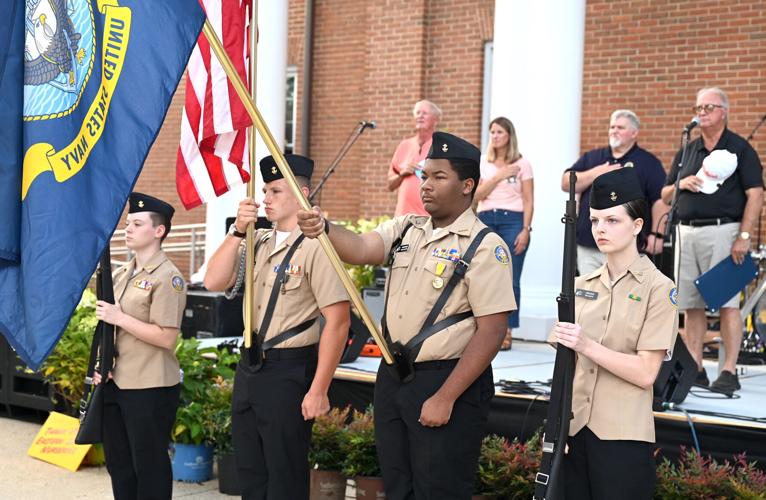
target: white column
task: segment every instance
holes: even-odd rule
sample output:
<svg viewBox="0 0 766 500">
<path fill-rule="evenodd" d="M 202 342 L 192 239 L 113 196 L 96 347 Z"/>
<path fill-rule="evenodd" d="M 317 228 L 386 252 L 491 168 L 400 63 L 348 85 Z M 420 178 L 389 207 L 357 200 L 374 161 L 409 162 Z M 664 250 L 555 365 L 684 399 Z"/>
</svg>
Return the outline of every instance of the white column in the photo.
<svg viewBox="0 0 766 500">
<path fill-rule="evenodd" d="M 564 226 L 560 221 L 565 209 L 566 194 L 561 191 L 560 180 L 564 170 L 576 160 L 579 155 L 584 38 L 585 0 L 548 0 L 531 2 L 524 0 L 495 0 L 494 45 L 492 66 L 491 117 L 506 116 L 515 124 L 521 152 L 532 163 L 535 186 L 535 209 L 530 247 L 526 257 L 521 282 L 521 324 L 513 337 L 544 340 L 557 315 L 556 297 L 560 291 Z"/>
<path fill-rule="evenodd" d="M 259 43 L 257 55 L 257 70 L 256 103 L 259 110 L 281 150 L 284 146 L 287 50 L 288 2 L 261 0 L 257 0 L 258 8 Z M 235 216 L 239 201 L 246 196 L 246 186 L 242 185 L 237 187 L 220 197 L 209 202 L 206 207 L 206 236 L 205 259 L 207 260 L 218 247 L 225 236 L 225 218 Z M 262 199 L 262 181 L 258 165 L 260 159 L 270 154 L 259 135 L 256 144 L 256 162 L 252 168 L 257 177 L 256 190 L 256 201 Z"/>
</svg>

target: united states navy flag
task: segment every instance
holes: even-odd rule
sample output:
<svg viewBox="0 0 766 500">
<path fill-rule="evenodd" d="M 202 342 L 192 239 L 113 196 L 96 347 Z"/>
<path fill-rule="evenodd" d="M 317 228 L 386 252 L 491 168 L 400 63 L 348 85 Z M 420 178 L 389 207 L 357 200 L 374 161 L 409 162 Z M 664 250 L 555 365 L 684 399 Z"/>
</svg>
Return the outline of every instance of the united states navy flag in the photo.
<svg viewBox="0 0 766 500">
<path fill-rule="evenodd" d="M 205 18 L 198 0 L 5 0 L 0 10 L 0 116 L 3 129 L 0 147 L 0 329 L 23 360 L 36 370 L 60 337 L 114 229 L 163 119 Z"/>
</svg>

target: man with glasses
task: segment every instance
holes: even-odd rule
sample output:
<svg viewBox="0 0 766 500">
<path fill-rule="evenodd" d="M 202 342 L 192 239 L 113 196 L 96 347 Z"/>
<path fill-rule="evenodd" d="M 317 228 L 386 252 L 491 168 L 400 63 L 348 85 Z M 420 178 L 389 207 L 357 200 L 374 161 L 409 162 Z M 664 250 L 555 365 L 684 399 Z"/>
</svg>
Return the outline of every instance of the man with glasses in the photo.
<svg viewBox="0 0 766 500">
<path fill-rule="evenodd" d="M 639 118 L 632 110 L 615 110 L 611 115 L 608 134 L 608 146 L 588 151 L 564 172 L 561 183 L 562 190 L 569 192 L 569 171 L 577 171 L 576 191 L 580 197 L 577 226 L 577 255 L 578 269 L 581 275 L 592 272 L 605 262 L 605 257 L 598 249 L 592 234 L 589 210 L 590 189 L 595 178 L 605 173 L 624 167 L 633 167 L 637 173 L 648 204 L 651 209 L 651 215 L 644 225 L 643 231 L 647 237 L 646 252 L 653 255 L 662 252 L 662 238 L 665 220 L 663 216 L 667 213 L 669 207 L 660 200 L 660 193 L 665 177 L 665 172 L 660 161 L 656 156 L 639 146 L 637 142 L 640 126 Z"/>
<path fill-rule="evenodd" d="M 685 341 L 698 366 L 697 385 L 706 386 L 710 383 L 702 364 L 703 341 L 707 328 L 704 301 L 692 282 L 730 254 L 736 264 L 742 264 L 750 248 L 750 239 L 761 211 L 763 200 L 762 166 L 756 151 L 741 137 L 728 129 L 729 100 L 725 92 L 718 87 L 700 89 L 693 110 L 699 120 L 701 136 L 688 144 L 685 164 L 679 166 L 683 151 L 677 152 L 662 192 L 662 199 L 669 204 L 674 194 L 676 177 L 680 176 L 675 219 L 679 224 L 677 230 L 677 262 L 678 308 L 685 313 Z M 725 349 L 725 361 L 721 371 L 711 386 L 714 390 L 730 394 L 741 388 L 735 369 L 742 339 L 742 326 L 738 293 L 720 309 L 720 327 Z"/>
</svg>

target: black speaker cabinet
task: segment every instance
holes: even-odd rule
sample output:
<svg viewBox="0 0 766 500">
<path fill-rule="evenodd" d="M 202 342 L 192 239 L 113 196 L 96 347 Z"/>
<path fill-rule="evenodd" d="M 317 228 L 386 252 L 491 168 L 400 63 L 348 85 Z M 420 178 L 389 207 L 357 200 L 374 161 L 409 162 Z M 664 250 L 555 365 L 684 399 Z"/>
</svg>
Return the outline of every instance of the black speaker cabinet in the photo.
<svg viewBox="0 0 766 500">
<path fill-rule="evenodd" d="M 679 334 L 675 342 L 672 359 L 663 363 L 654 384 L 654 405 L 656 410 L 664 402 L 670 402 L 678 404 L 684 401 L 694 382 L 697 372 L 697 365 L 685 345 L 682 338 Z"/>
<path fill-rule="evenodd" d="M 244 328 L 242 304 L 243 296 L 241 292 L 233 299 L 228 301 L 222 292 L 212 292 L 204 290 L 187 290 L 187 301 L 181 327 L 183 338 L 190 338 L 237 337 L 242 336 Z"/>
</svg>

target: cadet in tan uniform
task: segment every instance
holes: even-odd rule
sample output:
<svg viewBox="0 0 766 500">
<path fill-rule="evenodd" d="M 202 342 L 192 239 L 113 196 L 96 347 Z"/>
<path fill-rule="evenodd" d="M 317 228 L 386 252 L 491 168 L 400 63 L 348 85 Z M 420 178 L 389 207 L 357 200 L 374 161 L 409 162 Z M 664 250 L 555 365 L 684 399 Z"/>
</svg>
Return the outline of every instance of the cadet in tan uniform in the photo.
<svg viewBox="0 0 766 500">
<path fill-rule="evenodd" d="M 265 194 L 264 203 L 266 216 L 275 225 L 273 230 L 260 230 L 255 233 L 254 304 L 254 326 L 259 334 L 249 351 L 242 347 L 243 353 L 236 372 L 232 408 L 232 426 L 235 455 L 243 498 L 263 500 L 309 499 L 309 469 L 307 456 L 313 419 L 329 411 L 328 389 L 348 337 L 350 323 L 348 295 L 317 240 L 305 240 L 297 227 L 298 202 L 270 155 L 260 162 Z M 226 238 L 208 263 L 204 283 L 209 290 L 223 290 L 234 285 L 247 225 L 256 220 L 258 204 L 249 198 L 240 203 L 236 220 Z M 306 196 L 313 167 L 313 160 L 297 155 L 285 156 Z M 325 325 L 320 339 L 319 313 L 325 317 Z"/>
<path fill-rule="evenodd" d="M 472 496 L 478 456 L 494 388 L 490 362 L 498 351 L 505 334 L 508 313 L 516 309 L 508 248 L 498 235 L 489 231 L 473 212 L 471 205 L 480 174 L 479 165 L 480 152 L 476 147 L 453 135 L 436 131 L 424 168 L 421 198 L 430 217 L 406 215 L 385 222 L 374 231 L 358 235 L 325 221 L 318 209 L 299 212 L 299 223 L 305 235 L 315 237 L 325 229 L 342 259 L 353 264 L 382 264 L 390 253 L 393 260 L 388 281 L 384 330 L 391 346 L 413 362 L 414 378 L 408 382 L 397 379 L 382 363 L 378 371 L 374 396 L 376 442 L 387 498 L 397 500 L 415 498 L 468 499 Z M 426 327 L 435 322 L 422 343 L 413 340 Z M 452 292 L 441 307 L 439 297 L 450 287 Z"/>
<path fill-rule="evenodd" d="M 595 178 L 590 197 L 590 217 L 593 235 L 599 248 L 606 256 L 606 263 L 591 273 L 577 278 L 575 285 L 576 323 L 557 322 L 550 339 L 575 350 L 577 355 L 573 389 L 572 409 L 574 417 L 570 423 L 568 451 L 564 461 L 566 497 L 576 499 L 609 499 L 614 498 L 651 499 L 654 491 L 655 469 L 652 453 L 655 439 L 652 405 L 654 382 L 663 361 L 669 358 L 677 333 L 678 322 L 676 289 L 672 281 L 663 275 L 646 256 L 639 254 L 639 247 L 644 243 L 641 232 L 647 212 L 647 205 L 637 176 L 632 168 L 623 168 Z"/>
<path fill-rule="evenodd" d="M 109 380 L 104 388 L 104 426 L 103 441 L 107 467 L 110 475 L 115 499 L 170 499 L 172 492 L 172 476 L 168 447 L 180 394 L 180 368 L 174 353 L 186 299 L 186 285 L 179 271 L 161 250 L 161 243 L 170 231 L 174 210 L 172 206 L 158 199 L 139 193 L 131 193 L 126 228 L 126 246 L 136 254 L 126 265 L 113 273 L 115 304 L 97 301 L 96 318 L 117 326 L 115 363 Z"/>
</svg>

